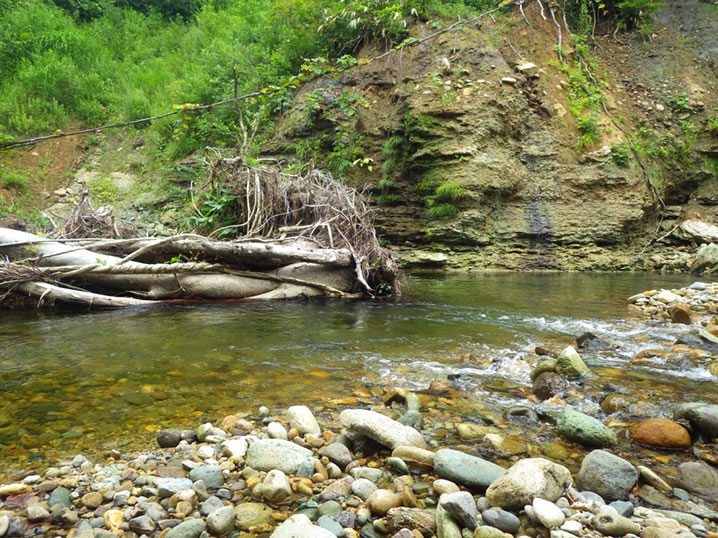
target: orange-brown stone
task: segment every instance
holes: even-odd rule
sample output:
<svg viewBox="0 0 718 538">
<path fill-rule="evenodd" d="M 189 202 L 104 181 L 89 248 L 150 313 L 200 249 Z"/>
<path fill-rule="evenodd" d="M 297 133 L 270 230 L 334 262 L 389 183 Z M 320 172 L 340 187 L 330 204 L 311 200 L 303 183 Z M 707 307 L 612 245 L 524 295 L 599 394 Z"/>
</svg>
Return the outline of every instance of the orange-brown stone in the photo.
<svg viewBox="0 0 718 538">
<path fill-rule="evenodd" d="M 680 424 L 668 419 L 654 418 L 643 421 L 633 429 L 632 436 L 633 440 L 637 443 L 654 447 L 680 449 L 691 447 L 691 440 L 689 432 Z"/>
<path fill-rule="evenodd" d="M 670 309 L 670 314 L 672 323 L 691 325 L 693 322 L 692 315 L 692 311 L 689 305 L 683 304 L 677 304 Z"/>
</svg>

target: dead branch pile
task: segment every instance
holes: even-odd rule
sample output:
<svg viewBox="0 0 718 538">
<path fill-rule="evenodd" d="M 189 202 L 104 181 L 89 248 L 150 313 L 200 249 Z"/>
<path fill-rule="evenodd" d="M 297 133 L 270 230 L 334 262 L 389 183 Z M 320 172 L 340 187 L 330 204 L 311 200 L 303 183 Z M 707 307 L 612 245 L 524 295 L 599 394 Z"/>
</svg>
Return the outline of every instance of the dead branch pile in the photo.
<svg viewBox="0 0 718 538">
<path fill-rule="evenodd" d="M 103 206 L 96 209 L 91 202 L 87 185 L 83 183 L 80 203 L 75 202 L 72 211 L 64 221 L 51 232 L 52 237 L 67 239 L 86 238 L 114 238 L 118 239 L 138 236 L 138 229 L 133 225 L 116 220 L 110 208 Z"/>
<path fill-rule="evenodd" d="M 329 173 L 314 169 L 305 174 L 289 174 L 276 167 L 251 167 L 244 164 L 240 158 L 218 158 L 208 164 L 210 169 L 209 180 L 212 188 L 220 187 L 233 191 L 239 206 L 237 220 L 241 223 L 233 226 L 243 237 L 293 237 L 312 241 L 324 249 L 347 249 L 353 254 L 359 282 L 372 294 L 384 288 L 395 291 L 397 267 L 393 255 L 381 246 L 376 234 L 373 221 L 373 210 L 369 208 L 363 196 L 354 189 L 334 179 Z"/>
</svg>

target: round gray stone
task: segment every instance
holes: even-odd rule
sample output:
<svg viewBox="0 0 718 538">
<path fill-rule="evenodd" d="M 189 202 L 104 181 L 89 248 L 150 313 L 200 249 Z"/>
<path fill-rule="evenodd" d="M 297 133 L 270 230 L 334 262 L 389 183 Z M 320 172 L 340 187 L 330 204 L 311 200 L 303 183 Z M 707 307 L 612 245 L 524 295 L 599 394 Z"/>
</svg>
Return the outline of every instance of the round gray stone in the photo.
<svg viewBox="0 0 718 538">
<path fill-rule="evenodd" d="M 621 458 L 603 450 L 594 450 L 585 457 L 583 461 L 577 477 L 577 486 L 581 489 L 595 492 L 607 501 L 622 500 L 627 499 L 630 492 L 638 479 L 638 471 L 632 464 Z"/>
</svg>

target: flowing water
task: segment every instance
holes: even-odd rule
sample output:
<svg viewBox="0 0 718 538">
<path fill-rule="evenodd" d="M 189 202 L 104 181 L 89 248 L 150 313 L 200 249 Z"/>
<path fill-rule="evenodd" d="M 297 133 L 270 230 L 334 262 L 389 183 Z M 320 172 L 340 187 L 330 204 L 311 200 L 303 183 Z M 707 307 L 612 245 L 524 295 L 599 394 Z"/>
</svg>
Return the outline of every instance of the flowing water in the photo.
<svg viewBox="0 0 718 538">
<path fill-rule="evenodd" d="M 466 415 L 483 412 L 500 415 L 505 407 L 522 403 L 539 409 L 544 405 L 526 398 L 530 391 L 529 371 L 536 358 L 530 351 L 539 343 L 559 348 L 573 343 L 575 337 L 589 330 L 615 343 L 616 350 L 586 358 L 599 375 L 571 405 L 596 413 L 601 396 L 609 392 L 639 393 L 644 409 L 661 416 L 668 402 L 706 400 L 718 403 L 718 383 L 700 363 L 670 364 L 659 359 L 637 367 L 628 363 L 639 350 L 671 343 L 685 328 L 626 319 L 626 297 L 650 288 L 679 288 L 695 280 L 688 276 L 640 274 L 500 274 L 411 276 L 404 297 L 396 300 L 282 302 L 85 313 L 1 313 L 0 332 L 0 474 L 46 466 L 75 453 L 89 454 L 151 446 L 155 431 L 163 427 L 189 427 L 233 413 L 251 413 L 264 404 L 277 414 L 291 404 L 306 404 L 315 409 L 340 408 L 337 401 L 357 395 L 359 405 L 380 394 L 376 387 L 400 386 L 414 390 L 424 390 L 433 380 L 451 384 L 468 404 L 445 411 Z"/>
</svg>

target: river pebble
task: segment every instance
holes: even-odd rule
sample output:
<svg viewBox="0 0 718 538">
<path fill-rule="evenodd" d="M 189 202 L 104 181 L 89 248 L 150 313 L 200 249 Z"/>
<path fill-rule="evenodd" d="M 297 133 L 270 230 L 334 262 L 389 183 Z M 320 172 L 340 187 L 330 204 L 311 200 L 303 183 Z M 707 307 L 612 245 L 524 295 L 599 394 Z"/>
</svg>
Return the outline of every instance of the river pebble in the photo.
<svg viewBox="0 0 718 538">
<path fill-rule="evenodd" d="M 297 422 L 291 425 L 296 434 L 294 441 L 272 438 L 267 425 L 275 421 L 270 415 L 239 427 L 239 417 L 220 421 L 229 431 L 224 438 L 207 424 L 197 427 L 206 442 L 181 440 L 176 446 L 138 454 L 113 453 L 105 462 L 92 463 L 83 456 L 0 486 L 0 538 L 22 538 L 24 527 L 33 525 L 46 535 L 79 537 L 144 536 L 151 538 L 205 538 L 210 535 L 327 538 L 338 536 L 374 538 L 432 536 L 443 538 L 508 537 L 549 533 L 555 538 L 633 534 L 640 537 L 687 536 L 712 537 L 718 516 L 710 499 L 718 485 L 718 472 L 701 460 L 684 462 L 670 479 L 685 490 L 672 489 L 656 472 L 645 466 L 638 483 L 638 471 L 630 462 L 602 449 L 584 455 L 581 448 L 562 451 L 567 468 L 545 458 L 497 459 L 496 438 L 491 432 L 487 451 L 482 441 L 447 449 L 435 440 L 453 434 L 455 426 L 446 420 L 431 445 L 435 452 L 423 446 L 392 445 L 384 433 L 374 436 L 385 440 L 384 448 L 359 436 L 355 414 L 343 431 L 337 417 L 319 426 L 319 433 L 300 433 Z M 661 507 L 661 511 L 640 506 L 643 502 Z M 387 423 L 380 418 L 371 428 Z M 571 488 L 573 480 L 583 493 Z"/>
</svg>

